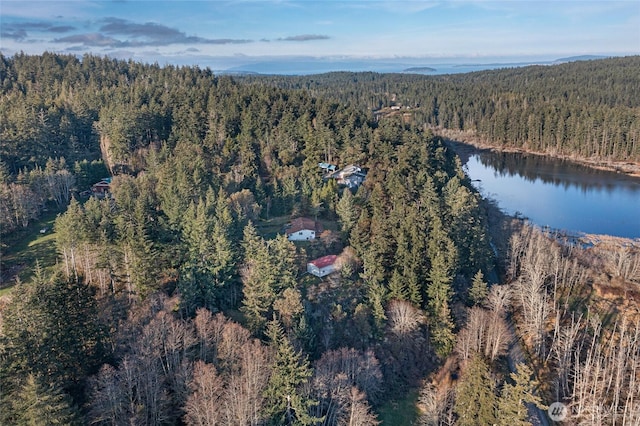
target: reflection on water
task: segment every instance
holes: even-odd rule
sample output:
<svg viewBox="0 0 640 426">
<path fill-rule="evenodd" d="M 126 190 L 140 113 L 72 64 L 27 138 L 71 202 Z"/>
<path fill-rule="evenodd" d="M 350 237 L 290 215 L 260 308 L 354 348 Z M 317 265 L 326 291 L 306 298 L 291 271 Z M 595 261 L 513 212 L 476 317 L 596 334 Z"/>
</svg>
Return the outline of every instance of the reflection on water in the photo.
<svg viewBox="0 0 640 426">
<path fill-rule="evenodd" d="M 563 160 L 540 156 L 515 153 L 499 153 L 483 150 L 477 150 L 465 145 L 454 146 L 460 157 L 468 175 L 484 196 L 497 200 L 501 208 L 511 214 L 519 212 L 538 225 L 581 232 L 612 235 L 634 238 L 640 237 L 640 179 L 606 171 L 596 170 Z"/>
</svg>

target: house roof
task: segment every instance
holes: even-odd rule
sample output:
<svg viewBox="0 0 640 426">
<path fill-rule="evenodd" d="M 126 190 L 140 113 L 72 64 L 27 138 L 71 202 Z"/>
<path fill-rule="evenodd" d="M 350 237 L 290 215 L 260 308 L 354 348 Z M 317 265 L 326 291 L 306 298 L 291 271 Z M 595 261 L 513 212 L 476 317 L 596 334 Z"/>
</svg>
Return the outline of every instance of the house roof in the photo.
<svg viewBox="0 0 640 426">
<path fill-rule="evenodd" d="M 320 224 L 316 222 L 312 219 L 303 217 L 299 217 L 291 221 L 291 226 L 285 231 L 287 235 L 304 230 L 311 230 L 317 232 L 321 232 L 322 228 Z"/>
<path fill-rule="evenodd" d="M 361 167 L 352 164 L 346 166 L 339 170 L 337 170 L 325 177 L 325 179 L 346 179 L 353 175 L 358 176 L 363 178 L 366 177 L 366 172 L 363 171 Z"/>
<path fill-rule="evenodd" d="M 111 176 L 107 178 L 104 178 L 102 179 L 98 182 L 91 186 L 98 187 L 103 187 L 108 186 L 111 184 L 112 180 Z"/>
<path fill-rule="evenodd" d="M 358 166 L 352 164 L 343 168 L 340 172 L 343 176 L 347 176 L 352 174 L 357 173 L 362 171 L 362 169 Z"/>
<path fill-rule="evenodd" d="M 332 164 L 324 162 L 320 162 L 322 163 L 318 163 L 319 167 L 330 171 L 334 171 L 336 170 L 336 166 Z"/>
<path fill-rule="evenodd" d="M 337 258 L 337 255 L 327 255 L 314 260 L 309 262 L 311 264 L 315 266 L 320 269 L 332 265 L 336 262 Z"/>
</svg>

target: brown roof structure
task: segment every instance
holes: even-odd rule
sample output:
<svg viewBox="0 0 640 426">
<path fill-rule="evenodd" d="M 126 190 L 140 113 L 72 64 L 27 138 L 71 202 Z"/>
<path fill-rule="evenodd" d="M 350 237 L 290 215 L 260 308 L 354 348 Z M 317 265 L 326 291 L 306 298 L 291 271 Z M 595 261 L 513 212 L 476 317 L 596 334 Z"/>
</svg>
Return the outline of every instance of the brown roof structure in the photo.
<svg viewBox="0 0 640 426">
<path fill-rule="evenodd" d="M 287 235 L 295 233 L 304 230 L 310 230 L 314 231 L 318 233 L 322 231 L 322 227 L 320 223 L 315 221 L 312 219 L 303 217 L 299 217 L 291 221 L 291 226 L 285 231 Z"/>
</svg>

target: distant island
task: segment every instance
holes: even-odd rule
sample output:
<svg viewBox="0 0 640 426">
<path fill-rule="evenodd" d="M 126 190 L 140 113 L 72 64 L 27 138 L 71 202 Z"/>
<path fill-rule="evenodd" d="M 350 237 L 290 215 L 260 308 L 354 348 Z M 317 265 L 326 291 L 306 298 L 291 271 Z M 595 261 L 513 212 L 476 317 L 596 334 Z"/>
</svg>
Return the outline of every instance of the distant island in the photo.
<svg viewBox="0 0 640 426">
<path fill-rule="evenodd" d="M 437 71 L 436 69 L 429 67 L 423 66 L 425 67 L 412 67 L 404 69 L 402 72 L 407 73 L 431 73 Z"/>
<path fill-rule="evenodd" d="M 607 58 L 607 56 L 592 55 L 582 55 L 578 56 L 575 56 L 563 58 L 556 59 L 553 63 L 562 63 L 580 61 L 596 60 L 603 59 Z"/>
<path fill-rule="evenodd" d="M 261 73 L 252 71 L 238 70 L 229 69 L 227 70 L 214 70 L 214 74 L 222 75 L 235 76 L 256 76 L 261 75 Z"/>
</svg>

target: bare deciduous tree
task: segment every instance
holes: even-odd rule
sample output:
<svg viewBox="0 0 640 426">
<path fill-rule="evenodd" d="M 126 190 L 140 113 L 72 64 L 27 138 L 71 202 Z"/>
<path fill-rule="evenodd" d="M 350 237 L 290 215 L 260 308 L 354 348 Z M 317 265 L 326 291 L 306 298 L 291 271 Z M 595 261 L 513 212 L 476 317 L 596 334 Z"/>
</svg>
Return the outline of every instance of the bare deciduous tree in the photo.
<svg viewBox="0 0 640 426">
<path fill-rule="evenodd" d="M 488 311 L 479 307 L 474 307 L 469 310 L 469 314 L 464 328 L 460 331 L 457 338 L 456 351 L 460 357 L 464 360 L 468 359 L 473 353 L 483 353 L 489 360 L 495 360 L 498 356 L 503 355 L 506 351 L 510 342 L 510 334 L 503 315 L 500 311 Z"/>
<path fill-rule="evenodd" d="M 501 316 L 491 312 L 488 317 L 489 321 L 486 334 L 486 344 L 484 350 L 484 354 L 489 360 L 494 361 L 497 357 L 505 354 L 512 339 L 511 333 L 510 333 L 505 319 Z"/>
<path fill-rule="evenodd" d="M 198 359 L 208 362 L 212 362 L 216 356 L 216 344 L 221 341 L 224 327 L 228 320 L 221 314 L 215 316 L 207 309 L 201 308 L 196 311 L 196 316 L 193 321 L 195 326 L 197 339 L 198 351 Z"/>
<path fill-rule="evenodd" d="M 118 375 L 118 371 L 110 365 L 106 364 L 100 370 L 100 372 L 89 381 L 89 385 L 91 396 L 89 417 L 94 424 L 107 424 L 116 425 L 126 423 L 128 417 L 126 399 L 126 395 L 123 391 Z"/>
<path fill-rule="evenodd" d="M 465 326 L 458 335 L 456 347 L 456 351 L 460 357 L 464 360 L 468 359 L 473 353 L 482 353 L 485 345 L 487 318 L 487 314 L 485 310 L 478 307 L 470 308 Z"/>
<path fill-rule="evenodd" d="M 417 329 L 424 320 L 424 316 L 421 311 L 414 306 L 410 302 L 403 300 L 391 300 L 387 307 L 387 313 L 388 323 L 392 332 L 401 335 L 406 335 Z"/>
<path fill-rule="evenodd" d="M 38 205 L 36 196 L 27 186 L 13 183 L 10 186 L 10 190 L 12 210 L 16 225 L 24 227 L 28 225 L 30 220 L 36 217 L 38 212 Z"/>
<path fill-rule="evenodd" d="M 227 425 L 258 425 L 263 420 L 263 393 L 270 374 L 270 356 L 267 348 L 256 339 L 251 339 L 249 332 L 238 324 L 226 318 L 221 314 L 213 315 L 204 308 L 198 311 L 194 320 L 196 332 L 198 353 L 211 360 L 219 366 L 219 376 L 223 383 L 224 393 L 221 404 L 219 423 Z M 194 380 L 197 373 L 194 369 Z"/>
<path fill-rule="evenodd" d="M 512 290 L 509 286 L 505 285 L 494 285 L 490 288 L 488 297 L 485 302 L 487 308 L 493 312 L 499 315 L 504 316 L 507 312 L 511 305 Z"/>
<path fill-rule="evenodd" d="M 552 344 L 551 353 L 554 359 L 558 376 L 560 395 L 568 395 L 569 391 L 569 385 L 570 373 L 577 341 L 583 324 L 581 316 L 572 315 L 570 324 L 562 326 L 560 322 L 561 316 L 556 314 L 555 332 L 554 333 L 555 337 Z"/>
<path fill-rule="evenodd" d="M 261 209 L 260 205 L 256 202 L 254 194 L 248 189 L 244 189 L 240 191 L 232 193 L 229 198 L 229 202 L 232 209 L 240 219 L 247 220 L 255 221 L 260 214 Z"/>
<path fill-rule="evenodd" d="M 439 389 L 431 383 L 426 383 L 421 389 L 418 401 L 421 412 L 416 425 L 423 426 L 447 426 L 455 424 L 455 415 L 453 411 L 455 396 L 454 389 L 447 385 Z"/>
<path fill-rule="evenodd" d="M 71 190 L 75 183 L 75 177 L 67 170 L 63 169 L 47 173 L 46 177 L 51 196 L 59 207 L 66 206 L 69 202 L 71 195 Z"/>
<path fill-rule="evenodd" d="M 357 392 L 363 392 L 363 398 L 375 399 L 380 389 L 382 378 L 379 364 L 372 351 L 361 352 L 354 349 L 341 348 L 341 349 L 325 352 L 321 358 L 316 364 L 315 372 L 312 382 L 312 391 L 320 402 L 315 408 L 314 415 L 325 419 L 323 424 L 329 425 L 334 424 L 348 415 L 349 409 L 353 408 L 352 388 L 356 388 Z"/>
<path fill-rule="evenodd" d="M 191 392 L 185 404 L 185 413 L 184 420 L 187 425 L 192 426 L 212 426 L 224 424 L 223 420 L 225 404 L 224 398 L 225 394 L 224 384 L 213 365 L 201 361 L 197 361 L 194 366 L 193 373 L 193 378 L 189 385 Z"/>
<path fill-rule="evenodd" d="M 266 347 L 256 340 L 244 343 L 240 351 L 239 363 L 236 369 L 230 374 L 225 398 L 226 410 L 226 424 L 233 425 L 238 424 L 255 426 L 261 424 L 263 409 L 263 393 L 269 378 L 269 355 Z"/>
<path fill-rule="evenodd" d="M 216 342 L 217 346 L 217 357 L 221 368 L 225 371 L 232 371 L 238 368 L 242 355 L 242 348 L 250 339 L 250 332 L 238 324 L 228 320 L 222 331 L 221 339 Z"/>
<path fill-rule="evenodd" d="M 591 331 L 590 341 L 585 342 L 588 346 L 583 360 L 577 353 L 572 364 L 573 388 L 570 397 L 575 417 L 584 423 L 595 424 L 634 424 L 631 420 L 638 418 L 637 408 L 640 397 L 640 341 L 640 322 L 623 315 L 611 330 L 605 330 L 600 322 L 593 320 L 590 325 Z"/>
<path fill-rule="evenodd" d="M 612 275 L 620 277 L 626 281 L 636 282 L 640 282 L 640 252 L 629 247 L 617 247 L 617 249 L 606 252 L 606 264 Z"/>
<path fill-rule="evenodd" d="M 514 297 L 521 311 L 522 320 L 520 324 L 521 333 L 527 343 L 533 347 L 537 355 L 541 356 L 545 351 L 545 344 L 546 322 L 549 316 L 551 308 L 545 285 L 547 279 L 550 275 L 549 269 L 551 262 L 549 247 L 551 242 L 541 233 L 528 230 L 525 235 L 514 238 L 519 241 L 524 240 L 518 247 L 518 252 L 512 255 L 518 257 L 518 273 L 514 288 Z"/>
<path fill-rule="evenodd" d="M 338 425 L 353 426 L 374 426 L 380 424 L 375 414 L 373 414 L 369 405 L 366 399 L 366 395 L 355 387 L 351 387 L 347 401 L 347 406 L 345 411 L 338 421 Z"/>
<path fill-rule="evenodd" d="M 282 293 L 280 297 L 274 302 L 273 306 L 274 310 L 278 312 L 281 321 L 285 329 L 289 330 L 293 325 L 295 320 L 305 311 L 302 302 L 302 297 L 299 291 L 293 288 L 287 288 Z"/>
</svg>

